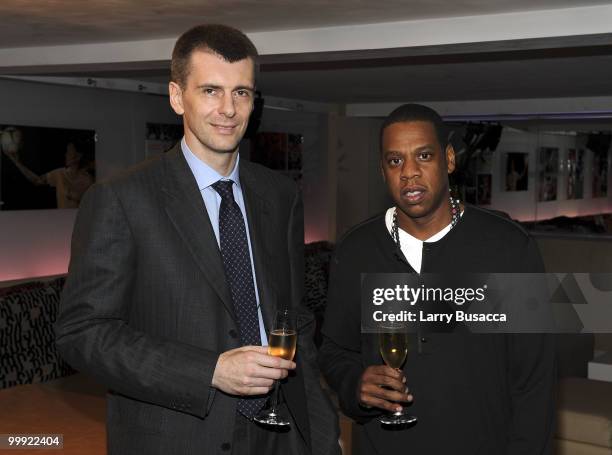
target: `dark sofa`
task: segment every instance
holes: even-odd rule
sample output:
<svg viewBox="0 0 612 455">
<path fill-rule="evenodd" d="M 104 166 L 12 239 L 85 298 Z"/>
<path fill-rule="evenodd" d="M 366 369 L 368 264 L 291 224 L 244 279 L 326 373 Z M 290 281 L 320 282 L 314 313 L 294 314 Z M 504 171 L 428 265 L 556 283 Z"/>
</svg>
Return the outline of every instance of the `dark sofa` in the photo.
<svg viewBox="0 0 612 455">
<path fill-rule="evenodd" d="M 55 347 L 53 325 L 57 316 L 60 295 L 65 279 L 61 277 L 45 281 L 39 281 L 0 288 L 0 389 L 18 385 L 50 381 L 70 374 L 74 372 L 70 366 L 59 357 Z"/>
</svg>

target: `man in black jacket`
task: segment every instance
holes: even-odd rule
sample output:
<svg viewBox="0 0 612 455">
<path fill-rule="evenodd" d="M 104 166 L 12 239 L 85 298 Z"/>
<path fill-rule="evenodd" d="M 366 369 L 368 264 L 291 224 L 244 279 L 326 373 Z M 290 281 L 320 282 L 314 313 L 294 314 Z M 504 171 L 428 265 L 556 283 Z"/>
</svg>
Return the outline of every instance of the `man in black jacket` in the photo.
<svg viewBox="0 0 612 455">
<path fill-rule="evenodd" d="M 83 200 L 74 229 L 70 270 L 56 326 L 58 348 L 64 358 L 80 371 L 88 372 L 110 388 L 107 401 L 108 450 L 110 454 L 184 455 L 213 453 L 250 454 L 339 454 L 337 416 L 320 386 L 313 339 L 314 319 L 302 305 L 303 285 L 303 217 L 300 193 L 293 181 L 261 166 L 241 160 L 237 151 L 253 108 L 258 54 L 252 42 L 241 31 L 222 25 L 199 25 L 184 33 L 175 44 L 171 66 L 170 105 L 183 118 L 184 138 L 173 149 L 112 179 L 92 186 Z M 292 307 L 298 314 L 298 345 L 295 363 L 268 355 L 267 340 L 277 310 Z M 278 432 L 253 422 L 276 378 L 286 378 L 281 387 L 292 424 L 289 432 Z"/>
<path fill-rule="evenodd" d="M 464 206 L 450 197 L 448 176 L 454 169 L 454 149 L 447 143 L 442 119 L 428 107 L 404 104 L 389 115 L 381 128 L 381 169 L 395 207 L 353 228 L 338 245 L 331 267 L 329 298 L 323 330 L 324 339 L 320 353 L 320 364 L 330 385 L 338 393 L 342 411 L 363 425 L 360 429 L 362 453 L 470 454 L 550 454 L 553 428 L 555 362 L 554 347 L 550 336 L 537 334 L 521 335 L 514 334 L 480 335 L 467 333 L 412 335 L 412 345 L 402 372 L 382 365 L 376 336 L 360 333 L 360 279 L 362 273 L 422 273 L 453 274 L 458 272 L 523 273 L 543 272 L 542 262 L 533 239 L 518 225 L 506 217 L 472 206 Z M 419 418 L 416 425 L 396 431 L 385 429 L 376 418 L 383 412 L 399 410 L 403 406 Z"/>
</svg>

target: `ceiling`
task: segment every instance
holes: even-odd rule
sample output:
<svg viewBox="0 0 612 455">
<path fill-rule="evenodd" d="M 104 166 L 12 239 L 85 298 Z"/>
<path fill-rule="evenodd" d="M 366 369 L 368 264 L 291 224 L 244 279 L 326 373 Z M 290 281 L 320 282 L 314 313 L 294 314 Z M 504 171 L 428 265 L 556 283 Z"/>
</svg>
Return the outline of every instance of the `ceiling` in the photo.
<svg viewBox="0 0 612 455">
<path fill-rule="evenodd" d="M 403 65 L 325 70 L 263 72 L 260 84 L 263 93 L 269 93 L 275 96 L 325 102 L 346 103 L 390 102 L 399 100 L 408 101 L 435 101 L 567 97 L 597 96 L 612 95 L 612 46 L 608 56 L 556 57 L 516 60 L 510 56 L 503 60 L 484 60 L 462 63 L 407 64 Z"/>
<path fill-rule="evenodd" d="M 462 46 L 462 52 L 438 54 L 440 48 L 416 57 L 337 60 L 320 59 L 316 62 L 316 56 L 308 56 L 309 62 L 292 61 L 285 63 L 263 64 L 258 82 L 258 88 L 263 95 L 317 102 L 342 104 L 357 103 L 378 103 L 400 101 L 449 101 L 503 99 L 612 96 L 610 77 L 612 73 L 612 37 L 608 38 L 609 43 L 596 46 L 570 47 L 516 51 L 482 52 L 482 46 Z M 96 72 L 93 77 L 133 79 L 140 81 L 167 84 L 170 72 L 165 68 L 142 70 Z M 67 73 L 69 77 L 79 73 Z"/>
<path fill-rule="evenodd" d="M 612 34 L 578 36 L 571 39 L 549 38 L 507 41 L 503 43 L 473 43 L 397 49 L 264 56 L 259 86 L 264 95 L 337 104 L 404 101 L 441 101 L 602 96 L 612 96 Z M 248 32 L 272 31 L 460 16 L 467 16 L 597 5 L 609 5 L 611 1 L 583 0 L 388 0 L 377 2 L 362 0 L 303 1 L 271 0 L 182 0 L 171 2 L 156 0 L 47 0 L 43 2 L 16 0 L 1 0 L 0 8 L 3 25 L 0 29 L 0 48 L 95 43 L 174 38 L 191 25 L 203 22 L 216 22 L 232 24 Z M 168 61 L 157 61 L 145 68 L 127 68 L 115 63 L 104 68 L 55 68 L 47 74 L 55 76 L 102 77 L 164 83 L 168 80 Z M 46 74 L 37 67 L 36 75 Z"/>
<path fill-rule="evenodd" d="M 176 37 L 191 25 L 206 22 L 228 23 L 249 32 L 297 29 L 410 20 L 443 17 L 469 16 L 510 12 L 541 10 L 609 4 L 609 1 L 593 0 L 463 0 L 387 0 L 381 1 L 355 0 L 177 0 L 170 2 L 166 0 L 48 0 L 42 1 L 2 0 L 0 4 L 0 15 L 2 22 L 0 29 L 0 47 L 14 47 L 141 40 Z"/>
</svg>

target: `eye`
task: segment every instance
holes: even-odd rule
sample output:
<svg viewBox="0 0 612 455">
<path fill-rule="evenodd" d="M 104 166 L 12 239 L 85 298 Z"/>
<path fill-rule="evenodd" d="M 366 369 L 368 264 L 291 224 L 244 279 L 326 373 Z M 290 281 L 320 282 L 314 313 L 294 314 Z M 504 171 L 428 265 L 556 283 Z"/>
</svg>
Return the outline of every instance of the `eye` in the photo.
<svg viewBox="0 0 612 455">
<path fill-rule="evenodd" d="M 203 93 L 209 96 L 216 96 L 218 92 L 217 89 L 209 87 L 207 87 L 203 89 Z"/>
<path fill-rule="evenodd" d="M 402 159 L 400 158 L 394 157 L 392 157 L 388 159 L 387 162 L 390 167 L 396 167 L 401 165 Z"/>
<path fill-rule="evenodd" d="M 417 158 L 422 161 L 427 161 L 431 159 L 432 155 L 432 153 L 428 151 L 422 151 L 418 153 Z"/>
<path fill-rule="evenodd" d="M 236 97 L 243 98 L 248 98 L 251 96 L 251 92 L 249 90 L 245 89 L 239 89 L 234 92 Z"/>
</svg>

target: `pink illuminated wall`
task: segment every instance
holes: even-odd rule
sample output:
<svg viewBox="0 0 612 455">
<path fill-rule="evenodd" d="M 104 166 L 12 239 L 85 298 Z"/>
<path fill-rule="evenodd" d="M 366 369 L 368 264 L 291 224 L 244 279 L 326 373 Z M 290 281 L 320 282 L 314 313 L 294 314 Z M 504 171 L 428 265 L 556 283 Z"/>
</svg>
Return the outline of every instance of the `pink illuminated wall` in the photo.
<svg viewBox="0 0 612 455">
<path fill-rule="evenodd" d="M 62 274 L 66 273 L 68 268 L 70 248 L 70 239 L 77 210 L 58 210 L 14 211 L 0 212 L 0 281 L 5 281 Z"/>
</svg>

